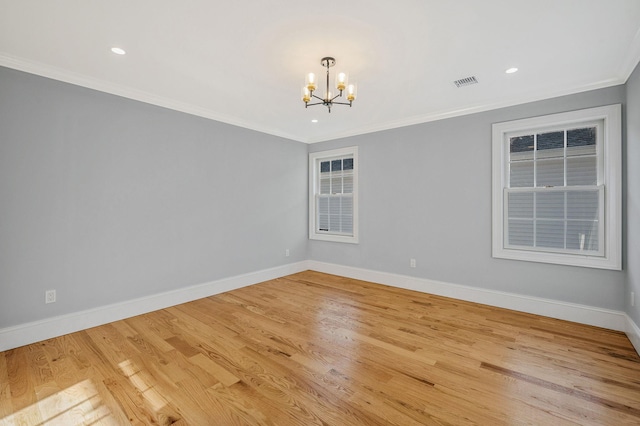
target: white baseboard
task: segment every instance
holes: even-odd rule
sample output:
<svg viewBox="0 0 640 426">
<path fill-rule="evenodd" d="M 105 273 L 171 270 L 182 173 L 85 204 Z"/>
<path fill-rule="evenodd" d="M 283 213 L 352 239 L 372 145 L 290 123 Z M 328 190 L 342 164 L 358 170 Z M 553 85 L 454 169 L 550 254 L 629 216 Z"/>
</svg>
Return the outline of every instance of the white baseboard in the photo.
<svg viewBox="0 0 640 426">
<path fill-rule="evenodd" d="M 623 312 L 564 302 L 443 282 L 308 260 L 218 280 L 167 292 L 38 321 L 0 329 L 0 352 L 55 337 L 206 297 L 311 269 L 316 271 L 447 297 L 596 326 L 625 332 L 639 354 L 640 352 L 640 328 Z"/>
<path fill-rule="evenodd" d="M 326 263 L 314 261 L 308 261 L 309 269 L 317 271 L 391 286 L 493 306 L 560 319 L 620 331 L 626 331 L 628 322 L 624 312 L 540 298 L 449 283 L 395 274 Z"/>
<path fill-rule="evenodd" d="M 627 315 L 625 315 L 626 319 L 626 328 L 625 332 L 635 349 L 638 354 L 640 354 L 640 329 L 636 323 Z"/>
<path fill-rule="evenodd" d="M 303 271 L 308 269 L 308 261 L 303 261 L 296 263 L 290 264 L 227 278 L 119 303 L 95 308 L 6 328 L 0 330 L 0 352 L 55 337 L 161 309 L 262 282 Z"/>
</svg>

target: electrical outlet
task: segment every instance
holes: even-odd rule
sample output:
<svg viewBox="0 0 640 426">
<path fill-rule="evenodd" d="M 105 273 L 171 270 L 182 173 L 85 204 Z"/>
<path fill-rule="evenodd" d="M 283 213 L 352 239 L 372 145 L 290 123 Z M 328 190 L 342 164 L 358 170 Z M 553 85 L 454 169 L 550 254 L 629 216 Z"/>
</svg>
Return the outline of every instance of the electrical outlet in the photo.
<svg viewBox="0 0 640 426">
<path fill-rule="evenodd" d="M 415 268 L 416 266 L 416 259 L 411 258 L 410 261 L 410 266 L 411 268 Z"/>
<path fill-rule="evenodd" d="M 288 257 L 290 256 L 290 251 L 291 250 L 287 249 L 285 251 L 285 256 Z"/>
<path fill-rule="evenodd" d="M 56 290 L 47 290 L 45 293 L 45 303 L 47 304 L 56 302 Z"/>
</svg>

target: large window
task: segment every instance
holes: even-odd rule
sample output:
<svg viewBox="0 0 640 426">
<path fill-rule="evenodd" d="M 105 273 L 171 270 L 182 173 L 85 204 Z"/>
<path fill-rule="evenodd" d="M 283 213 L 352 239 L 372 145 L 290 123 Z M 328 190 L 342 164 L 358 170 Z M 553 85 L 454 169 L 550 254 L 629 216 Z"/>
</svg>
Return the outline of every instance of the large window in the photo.
<svg viewBox="0 0 640 426">
<path fill-rule="evenodd" d="M 358 168 L 357 147 L 346 148 L 309 154 L 310 203 L 309 211 L 310 217 L 310 225 L 309 238 L 314 239 L 354 243 L 358 243 L 357 202 L 357 172 Z"/>
<path fill-rule="evenodd" d="M 621 132 L 620 105 L 603 107 L 495 124 L 493 129 L 493 257 L 610 269 L 621 269 Z"/>
</svg>

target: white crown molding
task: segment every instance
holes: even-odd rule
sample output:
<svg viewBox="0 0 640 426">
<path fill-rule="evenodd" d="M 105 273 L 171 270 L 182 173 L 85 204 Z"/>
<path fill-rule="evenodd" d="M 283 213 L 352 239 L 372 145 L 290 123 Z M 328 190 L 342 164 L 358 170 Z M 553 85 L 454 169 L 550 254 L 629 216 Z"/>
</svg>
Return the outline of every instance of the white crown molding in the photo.
<svg viewBox="0 0 640 426">
<path fill-rule="evenodd" d="M 279 137 L 309 144 L 350 137 L 451 118 L 513 106 L 541 100 L 624 84 L 640 58 L 640 35 L 637 35 L 633 42 L 634 49 L 627 60 L 622 77 L 605 80 L 587 85 L 577 86 L 560 90 L 543 92 L 533 91 L 522 94 L 517 97 L 496 103 L 483 104 L 456 110 L 444 110 L 405 118 L 398 120 L 354 128 L 347 131 L 317 137 L 303 138 L 275 129 L 258 126 L 248 121 L 218 113 L 214 111 L 171 99 L 162 97 L 138 90 L 37 62 L 11 56 L 0 52 L 0 65 L 25 72 L 91 89 L 209 119 Z"/>
<path fill-rule="evenodd" d="M 625 78 L 613 78 L 585 85 L 577 86 L 560 90 L 543 92 L 537 91 L 526 92 L 516 97 L 499 102 L 493 103 L 482 104 L 462 109 L 446 111 L 441 111 L 409 117 L 393 121 L 381 123 L 377 123 L 370 126 L 366 126 L 352 129 L 347 132 L 341 132 L 309 139 L 302 141 L 310 144 L 350 137 L 420 124 L 468 115 L 504 108 L 569 95 L 625 84 L 628 74 Z"/>
<path fill-rule="evenodd" d="M 209 119 L 275 136 L 300 142 L 305 142 L 298 139 L 293 135 L 270 128 L 260 127 L 241 119 L 218 113 L 214 111 L 171 99 L 158 96 L 150 93 L 87 76 L 37 62 L 11 56 L 0 52 L 0 65 L 9 68 L 95 90 L 150 104 L 177 111 Z"/>
<path fill-rule="evenodd" d="M 294 263 L 205 283 L 171 291 L 86 310 L 6 328 L 0 330 L 0 351 L 3 351 L 97 326 L 176 305 L 203 298 L 303 271 L 308 269 L 307 261 Z"/>
<path fill-rule="evenodd" d="M 620 331 L 625 331 L 627 327 L 626 314 L 622 312 L 553 300 L 467 286 L 389 273 L 314 261 L 308 261 L 309 268 L 316 271 L 382 284 L 405 289 L 447 297 L 554 318 Z"/>
</svg>

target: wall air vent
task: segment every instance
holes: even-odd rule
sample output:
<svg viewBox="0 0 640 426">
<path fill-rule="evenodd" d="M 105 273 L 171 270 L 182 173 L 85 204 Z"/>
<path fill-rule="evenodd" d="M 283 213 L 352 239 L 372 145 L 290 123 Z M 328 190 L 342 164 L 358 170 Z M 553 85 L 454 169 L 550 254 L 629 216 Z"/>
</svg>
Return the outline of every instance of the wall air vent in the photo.
<svg viewBox="0 0 640 426">
<path fill-rule="evenodd" d="M 475 76 L 472 76 L 464 78 L 454 81 L 454 83 L 458 88 L 475 84 L 479 83 L 478 82 L 477 78 Z"/>
</svg>

